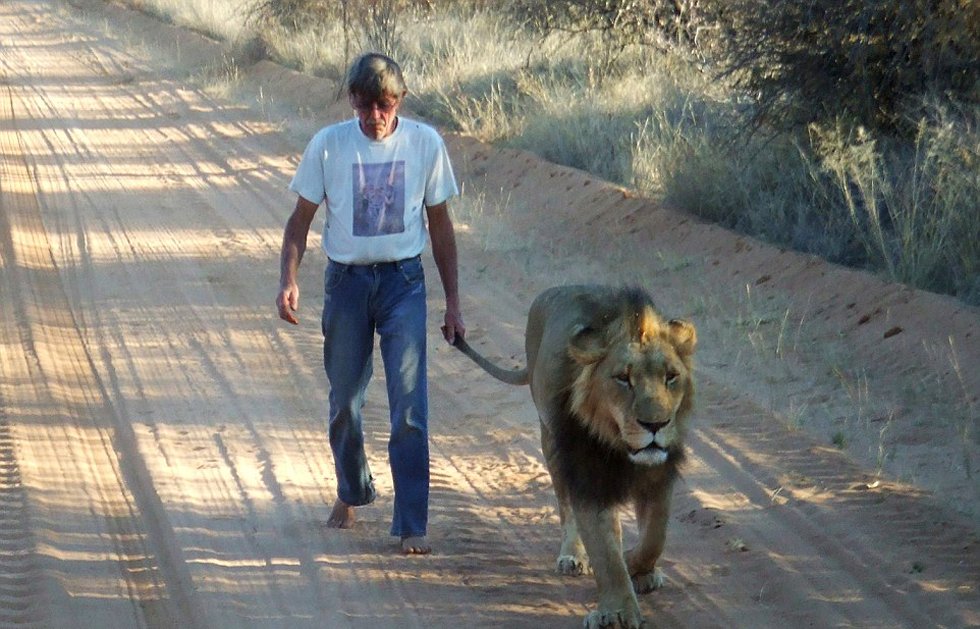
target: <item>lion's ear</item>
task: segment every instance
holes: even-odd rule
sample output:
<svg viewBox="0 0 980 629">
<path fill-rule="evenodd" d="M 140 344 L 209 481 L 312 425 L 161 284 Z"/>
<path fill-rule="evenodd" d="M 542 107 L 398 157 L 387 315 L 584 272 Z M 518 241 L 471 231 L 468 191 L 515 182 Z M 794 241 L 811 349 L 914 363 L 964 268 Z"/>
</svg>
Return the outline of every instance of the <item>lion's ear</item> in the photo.
<svg viewBox="0 0 980 629">
<path fill-rule="evenodd" d="M 689 321 L 678 319 L 673 319 L 668 322 L 670 333 L 670 339 L 679 355 L 684 356 L 689 356 L 693 354 L 696 346 L 697 340 L 696 330 L 693 324 Z"/>
<path fill-rule="evenodd" d="M 581 364 L 592 364 L 597 362 L 601 359 L 605 352 L 605 343 L 599 331 L 589 326 L 580 325 L 573 330 L 569 341 L 568 350 L 569 355 L 577 362 Z"/>
</svg>

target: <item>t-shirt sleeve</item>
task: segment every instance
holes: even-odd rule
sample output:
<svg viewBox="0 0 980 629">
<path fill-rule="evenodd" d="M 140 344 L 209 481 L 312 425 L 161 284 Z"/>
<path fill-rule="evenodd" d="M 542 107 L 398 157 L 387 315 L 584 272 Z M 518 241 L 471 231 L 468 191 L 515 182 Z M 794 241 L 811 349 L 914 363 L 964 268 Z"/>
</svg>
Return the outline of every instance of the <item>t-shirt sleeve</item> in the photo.
<svg viewBox="0 0 980 629">
<path fill-rule="evenodd" d="M 441 137 L 435 134 L 435 147 L 432 164 L 426 184 L 424 202 L 427 207 L 439 204 L 459 194 L 447 148 Z"/>
<path fill-rule="evenodd" d="M 324 163 L 327 157 L 325 148 L 321 136 L 317 134 L 308 144 L 298 167 L 288 188 L 310 202 L 318 204 L 325 199 Z"/>
</svg>

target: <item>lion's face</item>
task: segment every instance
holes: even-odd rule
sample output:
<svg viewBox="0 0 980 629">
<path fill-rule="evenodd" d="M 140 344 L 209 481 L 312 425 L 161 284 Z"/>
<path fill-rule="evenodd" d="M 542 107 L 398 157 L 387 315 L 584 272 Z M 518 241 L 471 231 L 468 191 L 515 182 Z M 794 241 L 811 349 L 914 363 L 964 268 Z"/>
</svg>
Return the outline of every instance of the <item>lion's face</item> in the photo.
<svg viewBox="0 0 980 629">
<path fill-rule="evenodd" d="M 574 388 L 572 400 L 573 409 L 579 417 L 587 419 L 591 431 L 611 446 L 625 451 L 634 463 L 654 466 L 666 463 L 669 450 L 682 446 L 684 420 L 692 405 L 693 389 L 691 361 L 696 341 L 694 326 L 684 321 L 663 322 L 651 308 L 641 316 L 640 325 L 628 325 L 613 335 L 597 335 L 586 332 L 572 341 L 569 354 L 582 367 Z"/>
</svg>

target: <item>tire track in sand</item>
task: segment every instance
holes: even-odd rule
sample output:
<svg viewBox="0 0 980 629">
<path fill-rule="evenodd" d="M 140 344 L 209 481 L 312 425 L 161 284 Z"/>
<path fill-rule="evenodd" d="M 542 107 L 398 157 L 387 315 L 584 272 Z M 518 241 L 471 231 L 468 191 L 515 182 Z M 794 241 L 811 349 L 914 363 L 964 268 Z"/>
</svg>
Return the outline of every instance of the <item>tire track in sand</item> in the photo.
<svg viewBox="0 0 980 629">
<path fill-rule="evenodd" d="M 0 176 L 3 205 L 2 252 L 6 272 L 5 301 L 20 305 L 10 324 L 3 327 L 3 346 L 13 352 L 19 347 L 24 356 L 19 360 L 6 356 L 2 367 L 5 381 L 18 384 L 12 391 L 13 430 L 18 442 L 31 443 L 31 433 L 40 429 L 63 435 L 54 443 L 64 443 L 66 451 L 52 452 L 37 458 L 40 473 L 67 480 L 85 478 L 80 485 L 87 496 L 87 510 L 98 517 L 107 534 L 125 595 L 120 596 L 136 624 L 196 627 L 200 613 L 188 586 L 190 581 L 179 557 L 174 555 L 173 532 L 168 529 L 166 511 L 156 496 L 138 452 L 132 427 L 117 415 L 90 358 L 55 263 L 37 198 L 37 184 L 26 158 L 18 129 L 16 93 L 4 82 L 0 97 L 0 120 L 6 122 L 0 136 Z M 77 506 L 48 504 L 36 507 L 46 513 L 53 529 L 64 516 L 57 511 Z M 65 580 L 60 585 L 67 590 L 74 587 Z M 40 412 L 43 416 L 28 420 L 28 415 Z M 51 558 L 60 555 L 56 550 L 49 551 Z M 52 545 L 58 545 L 58 536 L 52 537 Z"/>
<path fill-rule="evenodd" d="M 27 513 L 27 498 L 22 482 L 16 451 L 16 443 L 4 407 L 3 398 L 0 396 L 0 626 L 40 627 L 45 625 L 40 594 L 36 585 L 38 576 L 35 561 L 36 548 Z"/>
</svg>

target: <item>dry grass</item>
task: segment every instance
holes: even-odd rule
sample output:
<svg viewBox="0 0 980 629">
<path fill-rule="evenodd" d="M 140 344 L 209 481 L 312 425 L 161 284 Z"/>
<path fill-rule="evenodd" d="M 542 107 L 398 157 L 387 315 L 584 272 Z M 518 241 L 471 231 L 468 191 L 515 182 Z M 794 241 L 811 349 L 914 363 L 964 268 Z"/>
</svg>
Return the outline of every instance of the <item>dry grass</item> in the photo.
<svg viewBox="0 0 980 629">
<path fill-rule="evenodd" d="M 810 134 L 762 136 L 746 132 L 758 111 L 750 100 L 683 53 L 627 45 L 610 60 L 608 39 L 594 33 L 539 33 L 526 31 L 485 3 L 436 3 L 438 10 L 422 11 L 406 6 L 383 34 L 376 23 L 344 26 L 340 20 L 293 29 L 249 20 L 241 4 L 227 0 L 141 0 L 141 6 L 169 19 L 238 44 L 238 50 L 258 49 L 291 66 L 317 75 L 340 78 L 350 56 L 381 41 L 401 60 L 411 80 L 411 109 L 437 124 L 491 142 L 531 150 L 552 161 L 583 169 L 734 229 L 845 264 L 865 267 L 918 287 L 956 295 L 968 303 L 980 303 L 980 215 L 980 133 L 977 106 L 957 108 L 946 104 L 917 109 L 930 113 L 913 122 L 919 130 L 912 144 L 824 125 L 811 127 Z"/>
</svg>

